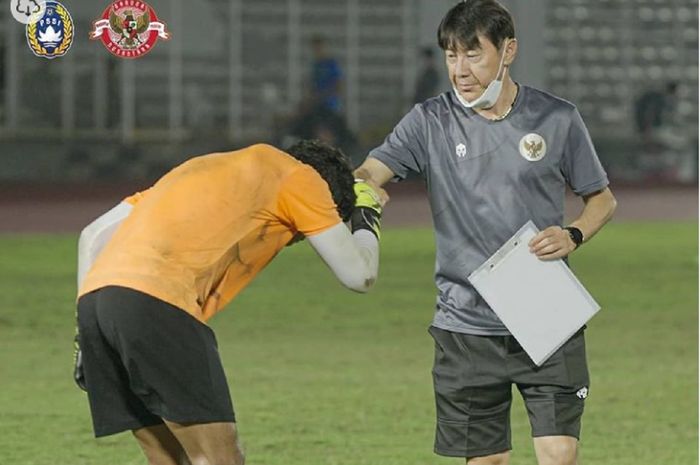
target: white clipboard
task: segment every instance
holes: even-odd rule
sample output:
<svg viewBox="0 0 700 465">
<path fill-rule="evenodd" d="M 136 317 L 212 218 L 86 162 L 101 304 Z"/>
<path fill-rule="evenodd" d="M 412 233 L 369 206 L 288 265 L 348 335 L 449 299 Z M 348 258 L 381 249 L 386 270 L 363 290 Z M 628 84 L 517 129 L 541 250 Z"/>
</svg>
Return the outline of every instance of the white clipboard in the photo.
<svg viewBox="0 0 700 465">
<path fill-rule="evenodd" d="M 579 281 L 563 260 L 542 261 L 529 251 L 528 243 L 539 231 L 532 221 L 528 221 L 522 228 L 484 263 L 467 278 L 520 344 L 536 365 L 540 366 L 575 333 L 599 311 L 600 307 Z"/>
</svg>

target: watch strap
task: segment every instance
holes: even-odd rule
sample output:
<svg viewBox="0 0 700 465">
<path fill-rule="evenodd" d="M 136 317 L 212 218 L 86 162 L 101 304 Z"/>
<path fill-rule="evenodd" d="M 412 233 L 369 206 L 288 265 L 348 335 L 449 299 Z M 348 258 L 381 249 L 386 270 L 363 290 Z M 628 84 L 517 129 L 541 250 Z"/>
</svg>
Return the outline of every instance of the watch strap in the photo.
<svg viewBox="0 0 700 465">
<path fill-rule="evenodd" d="M 583 235 L 582 231 L 578 228 L 571 226 L 567 226 L 569 227 L 562 228 L 568 231 L 570 237 L 574 243 L 577 249 L 583 242 Z"/>
</svg>

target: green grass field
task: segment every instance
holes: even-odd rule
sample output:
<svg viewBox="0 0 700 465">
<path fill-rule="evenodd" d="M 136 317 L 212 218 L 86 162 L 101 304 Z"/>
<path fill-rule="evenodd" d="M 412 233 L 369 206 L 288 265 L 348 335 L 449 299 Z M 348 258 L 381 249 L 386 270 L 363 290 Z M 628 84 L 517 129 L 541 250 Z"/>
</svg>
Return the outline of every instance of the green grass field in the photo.
<svg viewBox="0 0 700 465">
<path fill-rule="evenodd" d="M 230 385 L 249 465 L 379 465 L 456 464 L 464 461 L 441 458 L 432 454 L 434 412 L 431 381 L 432 341 L 426 331 L 434 308 L 432 232 L 426 229 L 386 230 L 383 243 L 380 279 L 373 293 L 358 296 L 342 289 L 307 244 L 286 249 L 228 309 L 213 320 Z M 595 240 L 577 252 L 571 262 L 577 274 L 604 308 L 588 327 L 587 338 L 592 384 L 584 418 L 581 463 L 600 465 L 638 465 L 644 463 L 687 465 L 698 464 L 698 275 L 697 224 L 611 224 Z M 93 439 L 86 397 L 71 382 L 76 236 L 0 236 L 0 464 L 27 465 L 125 465 L 146 463 L 130 433 L 99 440 Z M 525 410 L 517 395 L 513 408 L 514 465 L 535 464 Z"/>
</svg>

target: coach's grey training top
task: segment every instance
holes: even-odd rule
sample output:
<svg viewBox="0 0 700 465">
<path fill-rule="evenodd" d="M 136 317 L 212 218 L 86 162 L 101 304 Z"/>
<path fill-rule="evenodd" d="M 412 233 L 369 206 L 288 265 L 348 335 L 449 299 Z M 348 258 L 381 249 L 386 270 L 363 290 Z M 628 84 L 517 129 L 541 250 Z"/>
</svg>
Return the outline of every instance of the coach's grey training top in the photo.
<svg viewBox="0 0 700 465">
<path fill-rule="evenodd" d="M 435 229 L 437 250 L 435 279 L 438 290 L 437 305 L 433 325 L 446 330 L 477 335 L 508 335 L 507 329 L 467 280 L 467 276 L 477 268 L 531 218 L 540 229 L 563 223 L 565 185 L 569 186 L 578 195 L 587 195 L 606 188 L 608 181 L 580 115 L 573 104 L 536 89 L 521 85 L 512 112 L 503 121 L 491 121 L 460 104 L 451 91 L 417 105 L 404 117 L 382 144 L 368 154 L 388 166 L 399 179 L 404 179 L 410 171 L 420 173 L 426 181 Z"/>
</svg>

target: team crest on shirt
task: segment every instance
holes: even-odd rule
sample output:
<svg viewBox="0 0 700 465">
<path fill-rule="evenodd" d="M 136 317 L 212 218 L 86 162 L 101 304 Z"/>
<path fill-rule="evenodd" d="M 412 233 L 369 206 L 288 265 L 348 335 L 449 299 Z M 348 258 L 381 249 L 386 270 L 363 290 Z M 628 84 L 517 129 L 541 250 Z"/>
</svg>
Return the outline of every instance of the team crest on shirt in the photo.
<svg viewBox="0 0 700 465">
<path fill-rule="evenodd" d="M 528 161 L 540 161 L 546 154 L 547 146 L 545 140 L 541 135 L 534 133 L 529 133 L 520 140 L 519 149 L 520 154 Z"/>
<path fill-rule="evenodd" d="M 63 56 L 67 53 L 73 43 L 74 33 L 73 21 L 69 12 L 61 3 L 53 0 L 49 0 L 44 3 L 45 11 L 42 18 L 32 23 L 27 24 L 26 29 L 26 35 L 28 44 L 35 56 L 51 59 Z"/>
<path fill-rule="evenodd" d="M 95 21 L 93 30 L 89 37 L 94 40 L 100 39 L 110 53 L 121 58 L 135 59 L 149 53 L 155 45 L 158 39 L 170 39 L 170 33 L 166 31 L 166 24 L 160 21 L 154 9 L 145 2 L 138 0 L 117 0 L 107 7 L 99 20 Z"/>
</svg>

